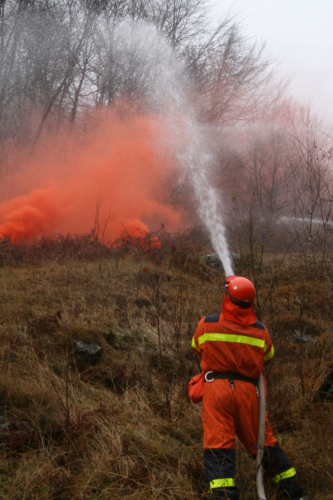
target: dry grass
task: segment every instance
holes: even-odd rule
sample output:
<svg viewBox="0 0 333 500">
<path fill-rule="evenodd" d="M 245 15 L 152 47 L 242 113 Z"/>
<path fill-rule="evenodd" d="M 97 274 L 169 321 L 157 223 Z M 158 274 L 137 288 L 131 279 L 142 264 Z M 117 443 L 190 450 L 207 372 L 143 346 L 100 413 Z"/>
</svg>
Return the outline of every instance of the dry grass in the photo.
<svg viewBox="0 0 333 500">
<path fill-rule="evenodd" d="M 181 255 L 174 250 L 160 257 L 130 253 L 123 258 L 103 257 L 95 261 L 63 259 L 57 261 L 45 259 L 42 264 L 10 262 L 0 269 L 0 367 L 0 415 L 9 425 L 0 433 L 0 499 L 157 499 L 190 500 L 208 498 L 202 458 L 202 431 L 200 406 L 191 405 L 186 393 L 186 381 L 198 369 L 189 348 L 190 339 L 201 316 L 219 311 L 223 287 L 223 276 L 217 271 L 207 268 L 198 258 Z M 288 455 L 295 465 L 314 500 L 324 500 L 333 489 L 333 416 L 332 403 L 310 403 L 332 362 L 333 340 L 331 328 L 333 285 L 319 276 L 317 282 L 303 280 L 301 323 L 308 333 L 316 336 L 316 343 L 301 346 L 285 338 L 286 331 L 300 328 L 299 281 L 290 282 L 290 266 L 295 276 L 295 264 L 286 264 L 263 313 L 263 320 L 270 327 L 276 350 L 276 359 L 268 374 L 269 394 L 268 402 L 272 423 Z M 255 464 L 240 447 L 237 451 L 237 480 L 244 500 L 255 500 Z M 97 342 L 103 349 L 102 358 L 93 363 L 75 357 L 71 351 L 78 340 Z M 275 498 L 275 493 L 267 483 L 269 498 Z M 240 262 L 238 271 L 250 275 Z M 261 291 L 263 298 L 267 291 L 264 284 Z M 264 272 L 269 273 L 270 262 Z"/>
</svg>

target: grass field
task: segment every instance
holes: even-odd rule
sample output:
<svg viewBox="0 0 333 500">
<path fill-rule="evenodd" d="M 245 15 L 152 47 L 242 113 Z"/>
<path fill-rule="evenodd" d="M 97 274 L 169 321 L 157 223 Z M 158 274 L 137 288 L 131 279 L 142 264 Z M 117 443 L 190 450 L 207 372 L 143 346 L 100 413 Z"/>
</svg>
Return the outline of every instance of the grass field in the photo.
<svg viewBox="0 0 333 500">
<path fill-rule="evenodd" d="M 186 388 L 188 379 L 199 370 L 190 348 L 190 341 L 201 316 L 220 311 L 223 294 L 223 274 L 208 267 L 197 257 L 190 254 L 165 253 L 161 258 L 142 252 L 130 252 L 126 255 L 88 260 L 46 258 L 39 262 L 6 262 L 0 270 L 0 499 L 158 499 L 190 500 L 209 498 L 202 457 L 201 405 L 194 405 L 189 401 Z M 262 319 L 271 332 L 276 351 L 274 362 L 267 372 L 269 413 L 272 426 L 305 485 L 314 500 L 328 499 L 333 491 L 333 405 L 329 402 L 312 403 L 314 395 L 330 369 L 333 357 L 332 315 L 333 311 L 333 284 L 327 277 L 305 278 L 297 258 L 286 260 L 280 270 L 279 279 L 266 301 L 271 263 L 267 257 L 262 272 L 261 296 L 266 305 L 262 310 Z M 256 499 L 255 463 L 237 444 L 237 482 L 243 500 Z M 77 341 L 96 342 L 102 349 L 102 357 L 90 361 L 72 353 Z M 287 336 L 296 330 L 313 335 L 315 343 L 296 343 Z M 251 278 L 251 273 L 246 260 L 241 258 L 235 271 Z M 266 487 L 268 499 L 275 499 L 275 491 L 267 481 Z"/>
</svg>

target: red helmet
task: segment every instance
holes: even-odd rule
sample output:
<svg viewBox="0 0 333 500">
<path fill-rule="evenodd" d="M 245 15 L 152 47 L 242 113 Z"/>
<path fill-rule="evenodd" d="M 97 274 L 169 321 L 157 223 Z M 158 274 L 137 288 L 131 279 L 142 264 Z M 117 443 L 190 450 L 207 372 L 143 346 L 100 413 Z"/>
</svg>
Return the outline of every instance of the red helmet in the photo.
<svg viewBox="0 0 333 500">
<path fill-rule="evenodd" d="M 226 277 L 225 285 L 226 293 L 231 301 L 234 304 L 244 308 L 247 308 L 251 306 L 254 300 L 255 294 L 255 290 L 254 286 L 252 282 L 246 278 L 234 275 Z"/>
</svg>

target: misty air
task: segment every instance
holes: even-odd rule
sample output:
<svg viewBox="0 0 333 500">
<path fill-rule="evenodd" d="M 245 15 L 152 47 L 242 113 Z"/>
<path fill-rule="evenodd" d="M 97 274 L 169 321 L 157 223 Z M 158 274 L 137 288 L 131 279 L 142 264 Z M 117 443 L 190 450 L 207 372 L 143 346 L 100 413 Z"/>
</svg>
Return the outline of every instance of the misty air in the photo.
<svg viewBox="0 0 333 500">
<path fill-rule="evenodd" d="M 290 18 L 273 29 L 284 7 L 253 2 L 251 11 L 244 0 L 220 2 L 205 0 L 1 0 L 0 5 L 0 413 L 0 497 L 11 499 L 266 500 L 333 500 L 333 364 L 333 125 L 328 95 L 318 75 L 331 77 L 329 61 L 319 57 L 312 81 L 300 77 L 312 68 L 311 51 L 303 48 L 302 21 L 324 17 L 328 5 L 313 13 L 310 5 L 302 5 L 302 15 L 290 10 Z M 311 40 L 315 48 L 317 32 L 314 28 Z M 293 60 L 293 73 L 287 66 Z"/>
</svg>

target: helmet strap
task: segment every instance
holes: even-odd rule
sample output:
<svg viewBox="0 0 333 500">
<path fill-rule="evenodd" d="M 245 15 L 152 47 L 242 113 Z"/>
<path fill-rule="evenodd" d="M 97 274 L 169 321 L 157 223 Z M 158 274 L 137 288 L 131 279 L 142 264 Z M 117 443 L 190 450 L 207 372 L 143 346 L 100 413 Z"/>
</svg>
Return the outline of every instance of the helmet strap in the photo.
<svg viewBox="0 0 333 500">
<path fill-rule="evenodd" d="M 241 301 L 237 299 L 232 297 L 228 289 L 229 288 L 226 288 L 226 292 L 229 298 L 232 303 L 245 309 L 250 308 L 252 304 L 252 302 L 249 302 Z"/>
</svg>

